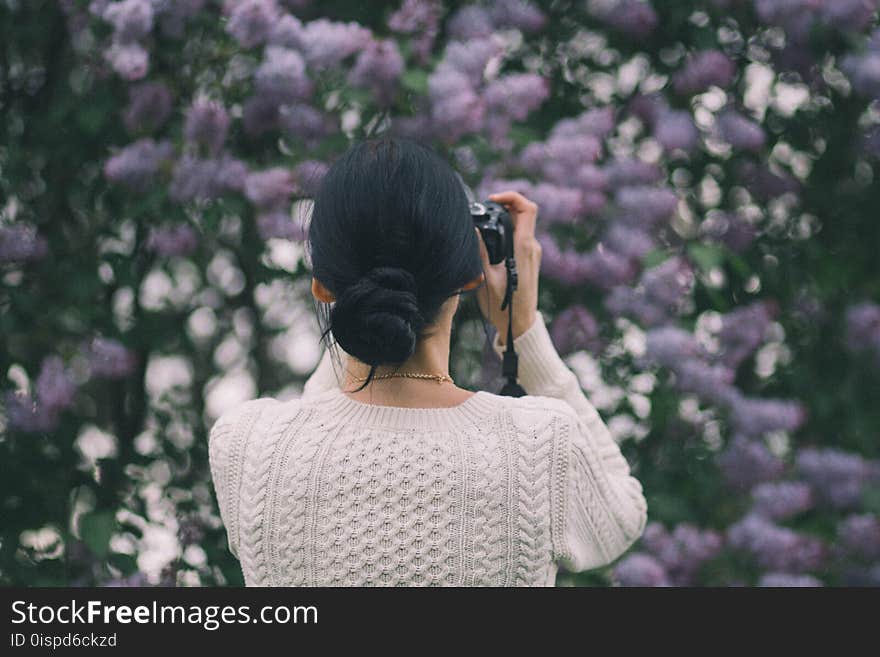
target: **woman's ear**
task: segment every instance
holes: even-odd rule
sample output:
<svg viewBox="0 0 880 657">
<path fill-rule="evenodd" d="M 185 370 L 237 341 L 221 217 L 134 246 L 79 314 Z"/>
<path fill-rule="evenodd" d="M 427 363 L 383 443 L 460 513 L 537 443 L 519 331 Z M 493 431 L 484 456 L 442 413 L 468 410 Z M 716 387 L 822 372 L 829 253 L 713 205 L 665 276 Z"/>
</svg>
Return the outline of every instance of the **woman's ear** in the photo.
<svg viewBox="0 0 880 657">
<path fill-rule="evenodd" d="M 476 278 L 471 281 L 467 283 L 462 287 L 462 291 L 468 291 L 478 287 L 481 285 L 485 278 L 483 271 Z"/>
<path fill-rule="evenodd" d="M 326 288 L 317 278 L 313 277 L 312 280 L 311 289 L 314 297 L 319 301 L 326 303 L 330 303 L 335 301 L 335 295 Z"/>
</svg>

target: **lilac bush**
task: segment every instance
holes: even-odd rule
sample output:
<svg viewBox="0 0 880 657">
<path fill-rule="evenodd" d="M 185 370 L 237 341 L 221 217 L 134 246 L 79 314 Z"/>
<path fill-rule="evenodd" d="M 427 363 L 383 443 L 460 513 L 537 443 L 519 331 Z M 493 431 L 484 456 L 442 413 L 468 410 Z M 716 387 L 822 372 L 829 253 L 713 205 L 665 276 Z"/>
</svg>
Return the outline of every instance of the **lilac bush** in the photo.
<svg viewBox="0 0 880 657">
<path fill-rule="evenodd" d="M 307 373 L 294 357 L 291 303 L 309 274 L 302 251 L 308 202 L 331 162 L 354 139 L 386 132 L 427 141 L 449 158 L 479 195 L 513 188 L 540 205 L 537 236 L 542 246 L 542 307 L 559 353 L 603 379 L 588 391 L 621 390 L 599 409 L 614 426 L 643 426 L 643 433 L 617 436 L 647 494 L 651 524 L 631 553 L 600 573 L 560 574 L 560 583 L 638 586 L 875 584 L 879 579 L 876 514 L 880 511 L 879 417 L 874 396 L 880 374 L 880 309 L 873 252 L 880 230 L 870 208 L 876 207 L 880 35 L 876 1 L 757 0 L 662 3 L 649 0 L 586 0 L 564 3 L 404 0 L 386 5 L 274 0 L 58 0 L 54 18 L 66 25 L 65 42 L 12 42 L 23 64 L 8 75 L 13 94 L 0 152 L 0 302 L 4 307 L 3 390 L 5 493 L 42 499 L 51 510 L 42 521 L 16 511 L 3 529 L 0 582 L 55 582 L 69 576 L 84 584 L 239 583 L 208 487 L 204 434 L 229 388 L 246 387 L 262 396 L 294 393 Z M 139 560 L 138 522 L 166 534 L 178 552 Z M 22 532 L 43 527 L 59 532 L 62 559 L 19 543 Z M 160 471 L 162 506 L 134 493 Z M 93 502 L 71 529 L 71 491 Z M 37 27 L 46 19 L 20 4 L 18 20 Z M 25 475 L 37 458 L 47 460 L 45 479 Z M 456 355 L 453 368 L 473 370 Z"/>
</svg>

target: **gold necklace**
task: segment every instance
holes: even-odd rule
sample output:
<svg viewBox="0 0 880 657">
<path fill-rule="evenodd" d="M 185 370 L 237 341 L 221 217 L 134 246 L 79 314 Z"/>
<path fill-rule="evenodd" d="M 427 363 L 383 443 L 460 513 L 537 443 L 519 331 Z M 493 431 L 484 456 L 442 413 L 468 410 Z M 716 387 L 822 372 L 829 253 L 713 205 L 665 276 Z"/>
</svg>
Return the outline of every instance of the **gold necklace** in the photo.
<svg viewBox="0 0 880 657">
<path fill-rule="evenodd" d="M 444 374 L 436 374 L 405 372 L 398 372 L 389 374 L 374 376 L 371 380 L 399 377 L 422 379 L 431 379 L 436 380 L 439 385 L 444 381 L 454 382 L 451 376 Z M 354 381 L 366 381 L 367 377 L 352 377 Z"/>
</svg>

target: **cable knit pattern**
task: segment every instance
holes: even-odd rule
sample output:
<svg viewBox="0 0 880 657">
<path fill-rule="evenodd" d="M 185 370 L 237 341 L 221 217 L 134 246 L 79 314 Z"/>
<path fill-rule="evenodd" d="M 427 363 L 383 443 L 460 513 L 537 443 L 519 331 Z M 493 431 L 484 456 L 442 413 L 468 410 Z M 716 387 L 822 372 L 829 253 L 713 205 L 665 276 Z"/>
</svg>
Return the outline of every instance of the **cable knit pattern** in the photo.
<svg viewBox="0 0 880 657">
<path fill-rule="evenodd" d="M 480 390 L 463 403 L 451 408 L 410 408 L 383 406 L 356 401 L 340 391 L 341 374 L 327 350 L 299 398 L 284 402 L 270 398 L 251 400 L 228 410 L 216 420 L 209 437 L 210 467 L 231 552 L 239 559 L 247 586 L 552 586 L 559 566 L 576 572 L 612 563 L 643 533 L 648 508 L 641 487 L 596 410 L 583 393 L 577 379 L 555 351 L 540 311 L 534 325 L 514 341 L 520 360 L 520 382 L 529 395 L 515 399 Z M 496 337 L 493 347 L 500 358 L 503 350 Z"/>
</svg>

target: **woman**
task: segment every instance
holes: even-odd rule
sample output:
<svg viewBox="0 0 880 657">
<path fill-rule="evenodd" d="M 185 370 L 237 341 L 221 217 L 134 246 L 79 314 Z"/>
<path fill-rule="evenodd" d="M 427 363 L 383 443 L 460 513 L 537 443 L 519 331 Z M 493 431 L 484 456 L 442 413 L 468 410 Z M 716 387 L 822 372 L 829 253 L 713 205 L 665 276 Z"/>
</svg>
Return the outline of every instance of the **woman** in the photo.
<svg viewBox="0 0 880 657">
<path fill-rule="evenodd" d="M 577 572 L 611 563 L 641 535 L 646 521 L 646 503 L 640 485 L 592 404 L 555 350 L 537 306 L 541 248 L 535 238 L 536 204 L 510 190 L 489 197 L 507 208 L 513 219 L 519 286 L 513 297 L 513 333 L 524 397 L 509 397 L 457 387 L 448 372 L 451 324 L 461 293 L 475 290 L 482 312 L 497 330 L 492 347 L 501 358 L 509 314 L 499 311 L 507 282 L 504 264 L 490 265 L 484 242 L 472 222 L 464 189 L 451 167 L 427 147 L 408 140 L 383 137 L 356 144 L 331 166 L 317 193 L 308 233 L 313 296 L 330 311 L 323 337 L 328 345 L 301 398 L 283 402 L 267 397 L 249 401 L 223 413 L 210 432 L 210 464 L 230 549 L 240 561 L 247 585 L 540 585 L 553 585 L 558 567 Z"/>
</svg>

